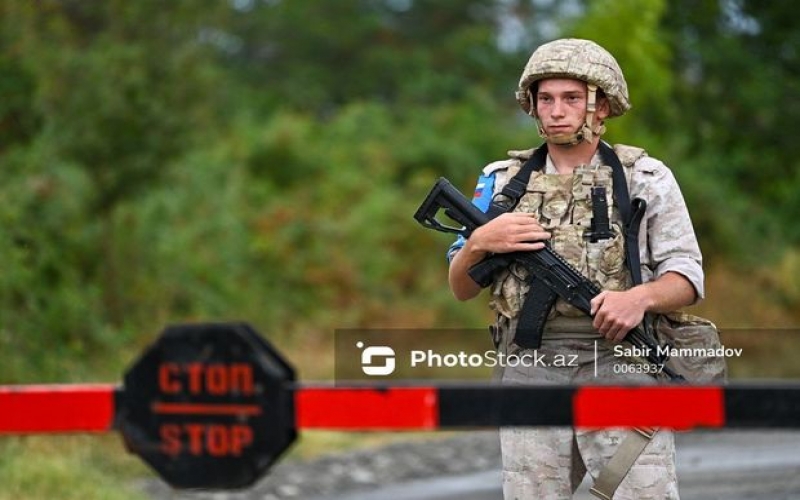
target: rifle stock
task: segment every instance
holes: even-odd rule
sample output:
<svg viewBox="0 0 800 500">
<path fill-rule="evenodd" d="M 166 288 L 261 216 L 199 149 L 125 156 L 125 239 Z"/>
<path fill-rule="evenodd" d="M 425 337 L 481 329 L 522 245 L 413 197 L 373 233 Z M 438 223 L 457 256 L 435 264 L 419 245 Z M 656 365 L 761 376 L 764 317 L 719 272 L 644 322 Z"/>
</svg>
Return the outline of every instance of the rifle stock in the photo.
<svg viewBox="0 0 800 500">
<path fill-rule="evenodd" d="M 488 222 L 490 218 L 474 205 L 456 188 L 443 176 L 434 185 L 426 198 L 415 213 L 414 218 L 426 228 L 446 233 L 459 234 L 466 238 L 478 227 Z M 456 227 L 443 223 L 436 218 L 440 210 L 444 210 L 445 215 L 462 225 L 462 227 Z"/>
</svg>

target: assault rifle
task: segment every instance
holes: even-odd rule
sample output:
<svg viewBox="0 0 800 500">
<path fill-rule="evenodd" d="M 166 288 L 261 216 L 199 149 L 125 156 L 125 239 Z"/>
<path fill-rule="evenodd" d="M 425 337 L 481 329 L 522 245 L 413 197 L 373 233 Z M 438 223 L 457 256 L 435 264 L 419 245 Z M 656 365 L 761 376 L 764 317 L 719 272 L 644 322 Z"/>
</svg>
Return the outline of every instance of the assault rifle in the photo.
<svg viewBox="0 0 800 500">
<path fill-rule="evenodd" d="M 558 296 L 587 315 L 591 317 L 591 300 L 601 292 L 597 286 L 583 275 L 546 243 L 544 248 L 534 251 L 495 254 L 474 265 L 468 272 L 471 278 L 484 288 L 491 283 L 496 272 L 515 262 L 528 271 L 529 276 L 541 281 Z M 424 227 L 446 233 L 458 234 L 466 238 L 470 236 L 475 229 L 489 222 L 489 216 L 480 210 L 445 178 L 440 178 L 433 187 L 413 217 Z M 660 353 L 657 343 L 644 324 L 640 324 L 626 335 L 624 340 L 647 353 L 646 358 L 648 362 L 661 367 L 664 374 L 672 380 L 681 381 L 686 379 L 665 365 L 668 356 Z M 445 215 L 463 226 L 457 227 L 443 223 L 436 217 L 443 208 Z"/>
</svg>

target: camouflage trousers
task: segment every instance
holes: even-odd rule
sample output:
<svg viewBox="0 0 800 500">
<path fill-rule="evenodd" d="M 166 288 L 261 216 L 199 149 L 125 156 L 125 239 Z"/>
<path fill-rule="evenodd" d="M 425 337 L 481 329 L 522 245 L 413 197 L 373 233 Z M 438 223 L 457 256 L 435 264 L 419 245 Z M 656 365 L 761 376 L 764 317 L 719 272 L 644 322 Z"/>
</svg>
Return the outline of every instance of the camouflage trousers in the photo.
<svg viewBox="0 0 800 500">
<path fill-rule="evenodd" d="M 503 465 L 503 491 L 505 500 L 554 500 L 571 499 L 587 472 L 595 479 L 621 443 L 632 431 L 627 429 L 585 430 L 569 428 L 516 428 L 501 428 L 500 435 Z M 625 373 L 614 364 L 631 363 L 625 359 L 615 356 L 611 345 L 600 339 L 545 339 L 537 353 L 542 363 L 537 366 L 507 366 L 500 375 L 503 384 L 551 384 L 656 383 L 649 375 Z M 678 500 L 678 495 L 674 456 L 675 452 L 673 433 L 661 429 L 648 444 L 615 493 L 614 500 Z M 595 367 L 595 341 L 597 345 L 597 359 Z"/>
</svg>

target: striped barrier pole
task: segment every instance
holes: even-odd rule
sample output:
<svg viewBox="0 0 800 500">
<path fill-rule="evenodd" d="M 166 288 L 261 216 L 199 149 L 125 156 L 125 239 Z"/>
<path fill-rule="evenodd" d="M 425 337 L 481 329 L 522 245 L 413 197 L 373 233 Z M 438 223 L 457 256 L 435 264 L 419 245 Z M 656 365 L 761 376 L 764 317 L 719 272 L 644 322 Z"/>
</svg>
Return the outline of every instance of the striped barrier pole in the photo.
<svg viewBox="0 0 800 500">
<path fill-rule="evenodd" d="M 724 386 L 607 386 L 509 387 L 485 384 L 410 386 L 384 385 L 344 387 L 327 385 L 294 384 L 286 389 L 293 393 L 297 428 L 308 430 L 374 431 L 386 430 L 427 431 L 503 426 L 570 426 L 593 428 L 650 426 L 679 430 L 737 428 L 800 428 L 800 383 L 771 384 L 739 383 Z M 113 384 L 55 384 L 51 385 L 0 385 L 0 435 L 79 433 L 102 433 L 118 430 L 115 421 L 116 402 L 124 388 Z"/>
<path fill-rule="evenodd" d="M 495 384 L 434 383 L 415 385 L 389 384 L 329 385 L 296 383 L 293 370 L 274 348 L 245 323 L 182 325 L 168 327 L 125 374 L 123 384 L 0 385 L 0 435 L 120 432 L 130 451 L 140 456 L 169 484 L 177 488 L 231 489 L 245 487 L 257 481 L 294 441 L 298 430 L 320 429 L 354 431 L 385 430 L 448 430 L 503 426 L 573 426 L 585 428 L 630 427 L 657 427 L 684 430 L 703 428 L 800 428 L 800 383 L 742 384 L 719 386 L 672 385 L 642 386 L 503 386 Z"/>
</svg>

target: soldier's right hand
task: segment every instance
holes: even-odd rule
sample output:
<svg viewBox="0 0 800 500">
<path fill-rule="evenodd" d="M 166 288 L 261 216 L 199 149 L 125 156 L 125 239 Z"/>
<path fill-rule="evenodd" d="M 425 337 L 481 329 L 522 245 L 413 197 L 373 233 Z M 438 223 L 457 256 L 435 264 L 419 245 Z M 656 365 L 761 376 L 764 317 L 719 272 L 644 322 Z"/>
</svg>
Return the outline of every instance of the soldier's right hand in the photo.
<svg viewBox="0 0 800 500">
<path fill-rule="evenodd" d="M 503 214 L 476 229 L 468 240 L 474 251 L 489 253 L 505 253 L 519 251 L 529 251 L 538 250 L 544 247 L 544 241 L 550 238 L 551 234 L 542 227 L 534 214 L 518 212 L 512 212 Z"/>
</svg>

